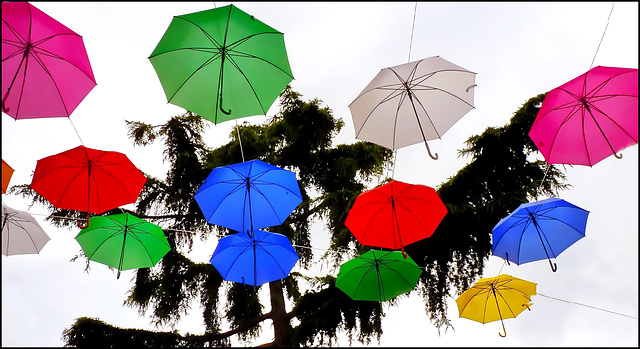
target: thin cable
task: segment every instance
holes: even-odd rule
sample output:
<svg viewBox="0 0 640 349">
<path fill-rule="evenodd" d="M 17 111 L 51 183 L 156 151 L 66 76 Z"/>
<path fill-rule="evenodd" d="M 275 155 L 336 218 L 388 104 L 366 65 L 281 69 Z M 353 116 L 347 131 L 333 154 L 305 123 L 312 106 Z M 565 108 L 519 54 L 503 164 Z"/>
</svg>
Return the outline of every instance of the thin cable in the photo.
<svg viewBox="0 0 640 349">
<path fill-rule="evenodd" d="M 614 5 L 613 1 L 612 4 L 610 12 L 607 20 L 607 24 L 606 25 L 599 43 L 595 53 L 593 59 L 591 63 L 590 69 L 592 68 L 597 55 L 599 49 L 605 35 L 606 31 L 608 27 L 610 18 L 613 11 Z"/>
<path fill-rule="evenodd" d="M 412 27 L 411 32 L 410 43 L 408 59 L 408 62 L 411 62 L 410 61 L 412 46 L 413 37 L 414 33 L 415 21 L 417 9 L 417 3 L 416 1 L 414 8 L 414 13 Z"/>
<path fill-rule="evenodd" d="M 391 173 L 391 179 L 395 178 L 394 177 L 396 163 L 397 155 L 397 150 L 394 150 L 394 156 L 392 168 Z"/>
<path fill-rule="evenodd" d="M 242 162 L 246 162 L 245 161 L 243 150 L 242 144 L 239 132 L 238 124 L 236 119 L 235 121 L 236 125 L 236 129 L 239 142 L 240 146 L 241 153 L 242 157 Z"/>
<path fill-rule="evenodd" d="M 539 191 L 543 184 L 551 167 L 551 164 L 547 163 L 547 170 L 546 168 L 545 173 L 541 182 L 536 191 L 536 194 Z"/>
<path fill-rule="evenodd" d="M 637 317 L 632 316 L 612 311 L 605 309 L 584 304 L 576 302 L 564 300 L 562 299 L 550 296 L 537 292 L 537 295 L 567 303 L 574 304 L 606 312 L 613 314 L 622 316 L 634 319 L 637 319 Z M 320 250 L 326 251 L 329 249 L 322 248 L 318 248 L 307 246 L 295 245 L 291 246 L 302 248 Z M 163 227 L 163 230 L 179 231 L 182 232 L 197 233 L 194 231 L 185 230 L 177 229 L 173 229 L 169 228 L 165 229 Z M 81 219 L 61 216 L 50 216 L 53 217 L 74 220 L 85 220 Z M 498 275 L 502 272 L 502 268 L 506 264 L 506 260 L 502 266 Z M 45 214 L 32 213 L 32 215 L 41 215 L 46 216 Z M 229 236 L 225 235 L 213 234 L 219 237 Z M 418 266 L 422 269 L 426 271 L 427 269 L 426 267 Z"/>
<path fill-rule="evenodd" d="M 78 131 L 72 121 L 70 117 L 67 117 L 69 120 L 72 126 L 80 141 L 83 146 L 84 146 L 84 142 L 83 142 L 81 137 L 80 136 Z"/>
<path fill-rule="evenodd" d="M 637 317 L 632 316 L 612 311 L 592 306 L 576 302 L 570 301 L 565 300 L 549 296 L 543 294 L 538 292 L 537 295 L 543 296 L 544 297 L 549 298 L 568 303 L 575 304 L 587 307 L 598 310 L 603 311 L 622 316 L 628 317 L 633 319 L 637 319 Z"/>
</svg>

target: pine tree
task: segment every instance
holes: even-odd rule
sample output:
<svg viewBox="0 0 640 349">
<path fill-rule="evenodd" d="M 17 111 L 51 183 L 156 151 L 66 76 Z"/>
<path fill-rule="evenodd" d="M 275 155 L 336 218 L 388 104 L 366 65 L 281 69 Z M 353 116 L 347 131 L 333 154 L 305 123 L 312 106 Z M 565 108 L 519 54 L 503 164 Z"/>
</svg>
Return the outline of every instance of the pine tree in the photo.
<svg viewBox="0 0 640 349">
<path fill-rule="evenodd" d="M 315 257 L 311 249 L 312 227 L 320 227 L 330 238 L 329 250 L 320 257 L 337 269 L 341 263 L 369 249 L 360 245 L 343 223 L 358 194 L 383 181 L 383 173 L 391 164 L 391 150 L 367 142 L 333 145 L 332 140 L 344 125 L 320 100 L 302 101 L 300 94 L 287 87 L 281 96 L 281 112 L 263 125 L 240 124 L 233 128 L 228 144 L 209 150 L 202 138 L 208 122 L 191 113 L 173 117 L 163 125 L 154 126 L 137 122 L 128 122 L 129 136 L 137 146 L 145 146 L 160 139 L 164 140 L 164 156 L 170 165 L 165 180 L 149 177 L 133 215 L 156 222 L 163 227 L 172 249 L 156 267 L 139 269 L 125 304 L 151 314 L 151 321 L 157 325 L 176 324 L 197 301 L 202 305 L 205 333 L 186 334 L 118 328 L 93 318 L 80 317 L 63 334 L 67 346 L 114 347 L 178 347 L 229 346 L 232 334 L 245 342 L 255 338 L 262 332 L 261 324 L 268 319 L 273 321 L 274 341 L 263 345 L 290 346 L 333 345 L 339 333 L 346 333 L 349 339 L 366 344 L 382 335 L 381 322 L 383 315 L 380 303 L 354 301 L 335 286 L 337 272 L 314 278 L 307 277 L 301 272 L 309 269 Z M 544 98 L 543 93 L 527 101 L 504 127 L 489 127 L 480 135 L 470 137 L 459 155 L 472 157 L 470 162 L 436 189 L 449 212 L 431 237 L 406 246 L 405 251 L 421 266 L 425 267 L 416 290 L 424 299 L 426 313 L 438 330 L 452 326 L 447 317 L 447 298 L 463 292 L 482 275 L 484 263 L 491 254 L 491 230 L 499 220 L 520 204 L 543 194 L 552 194 L 567 187 L 561 170 L 533 157 L 537 150 L 527 134 Z M 235 232 L 206 222 L 193 196 L 213 168 L 256 159 L 296 172 L 304 200 L 282 225 L 263 229 L 285 235 L 297 248 L 300 272 L 292 272 L 287 278 L 268 283 L 269 300 L 261 299 L 252 286 L 225 281 L 208 261 L 192 261 L 185 255 L 198 236 L 213 238 Z M 68 227 L 70 222 L 57 216 L 78 217 L 79 213 L 50 207 L 52 223 Z M 14 190 L 46 206 L 47 202 L 25 186 Z M 400 307 L 402 302 L 395 299 L 390 303 Z M 221 331 L 222 326 L 231 326 L 231 331 Z"/>
</svg>

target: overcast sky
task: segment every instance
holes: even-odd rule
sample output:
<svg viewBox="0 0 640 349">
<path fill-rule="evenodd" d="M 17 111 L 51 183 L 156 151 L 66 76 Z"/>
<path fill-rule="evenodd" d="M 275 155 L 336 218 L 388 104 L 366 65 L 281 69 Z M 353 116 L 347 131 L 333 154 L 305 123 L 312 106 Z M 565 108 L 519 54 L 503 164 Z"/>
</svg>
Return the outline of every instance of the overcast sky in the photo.
<svg viewBox="0 0 640 349">
<path fill-rule="evenodd" d="M 233 4 L 283 33 L 294 78 L 291 85 L 305 100 L 319 98 L 346 124 L 335 144 L 355 142 L 349 104 L 382 68 L 436 55 L 476 73 L 475 107 L 438 140 L 429 142 L 432 152 L 439 153 L 439 160 L 430 159 L 421 143 L 398 150 L 394 179 L 437 187 L 470 160 L 456 155 L 468 137 L 482 133 L 487 126 L 503 127 L 527 99 L 556 87 L 586 72 L 592 65 L 638 68 L 638 2 L 615 3 L 611 17 L 612 2 L 528 3 L 420 3 L 410 2 L 342 2 L 320 3 L 296 2 L 239 2 Z M 502 329 L 499 321 L 483 324 L 459 317 L 454 297 L 450 297 L 448 314 L 455 328 L 439 335 L 425 314 L 418 294 L 402 297 L 398 307 L 386 309 L 381 346 L 638 346 L 638 145 L 622 150 L 623 159 L 609 158 L 592 167 L 578 166 L 566 169 L 572 189 L 562 192 L 559 197 L 590 211 L 585 237 L 557 257 L 558 272 L 552 273 L 546 260 L 507 267 L 499 257 L 491 257 L 486 266 L 485 278 L 504 273 L 537 283 L 538 295 L 532 297 L 533 306 L 514 319 L 505 320 L 507 338 L 497 336 Z M 18 120 L 2 113 L 2 158 L 15 169 L 10 185 L 30 183 L 37 160 L 81 145 L 78 133 L 86 147 L 123 152 L 144 172 L 162 179 L 167 168 L 163 163 L 160 144 L 145 148 L 133 147 L 126 135 L 125 119 L 160 124 L 185 110 L 167 103 L 162 87 L 148 58 L 174 16 L 229 5 L 225 2 L 32 2 L 35 6 L 83 36 L 97 84 L 69 118 Z M 123 271 L 120 279 L 106 266 L 92 261 L 90 273 L 84 273 L 85 260 L 68 261 L 81 250 L 74 238 L 80 230 L 56 229 L 44 222 L 44 209 L 15 196 L 3 194 L 3 202 L 10 207 L 32 213 L 52 239 L 38 255 L 2 256 L 2 346 L 62 346 L 61 332 L 81 316 L 96 317 L 117 327 L 154 329 L 148 318 L 140 317 L 135 309 L 122 307 L 135 272 Z M 211 126 L 204 140 L 212 147 L 226 143 L 234 120 Z M 204 328 L 197 303 L 175 330 L 201 334 Z M 216 239 L 197 243 L 190 257 L 197 262 L 208 261 L 216 246 Z M 327 245 L 327 233 L 318 228 L 312 239 L 319 256 Z M 266 115 L 237 120 L 261 124 L 278 110 L 274 106 Z M 252 344 L 260 344 L 272 340 L 271 323 L 265 322 L 263 336 Z M 338 345 L 349 345 L 343 335 Z"/>
</svg>

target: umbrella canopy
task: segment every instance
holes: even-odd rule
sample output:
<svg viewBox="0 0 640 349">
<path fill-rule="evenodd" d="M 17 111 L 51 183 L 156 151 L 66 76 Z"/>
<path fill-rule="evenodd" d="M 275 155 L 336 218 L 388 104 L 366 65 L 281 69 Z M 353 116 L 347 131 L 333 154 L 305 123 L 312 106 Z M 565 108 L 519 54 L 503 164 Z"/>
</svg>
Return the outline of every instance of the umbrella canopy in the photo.
<svg viewBox="0 0 640 349">
<path fill-rule="evenodd" d="M 372 246 L 393 249 L 402 249 L 407 245 L 431 236 L 446 214 L 447 210 L 437 193 L 433 188 L 423 185 L 416 185 L 392 180 L 381 186 L 361 193 L 356 199 L 345 221 L 345 225 L 362 245 Z"/>
<path fill-rule="evenodd" d="M 135 202 L 146 181 L 145 175 L 137 169 L 125 154 L 113 151 L 105 151 L 88 148 L 84 145 L 38 160 L 30 187 L 37 192 L 57 208 L 75 210 L 99 214 L 119 206 Z"/>
<path fill-rule="evenodd" d="M 227 236 L 220 240 L 210 260 L 211 264 L 215 267 L 225 280 L 242 283 L 256 287 L 265 283 L 281 279 L 287 277 L 299 258 L 297 253 L 286 236 L 276 233 L 271 233 L 257 229 L 250 238 L 246 233 L 239 233 Z"/>
<path fill-rule="evenodd" d="M 549 164 L 568 164 L 592 166 L 611 155 L 618 157 L 617 152 L 638 142 L 638 69 L 621 68 L 598 66 L 570 81 L 548 92 L 530 131 L 529 135 Z"/>
<path fill-rule="evenodd" d="M 518 264 L 544 259 L 548 259 L 552 269 L 555 273 L 557 266 L 549 260 L 556 257 L 574 243 L 585 236 L 586 225 L 589 212 L 562 199 L 556 198 L 550 198 L 540 201 L 521 204 L 518 208 L 497 223 L 492 231 L 493 241 L 493 254 Z"/>
<path fill-rule="evenodd" d="M 506 336 L 503 319 L 514 318 L 530 306 L 531 296 L 536 294 L 536 284 L 531 282 L 505 274 L 496 277 L 482 278 L 476 282 L 473 286 L 461 294 L 456 300 L 457 305 L 459 312 L 459 316 L 465 318 L 480 322 L 484 324 L 493 321 L 501 320 L 504 333 L 499 336 Z"/>
<path fill-rule="evenodd" d="M 284 35 L 250 15 L 232 5 L 174 17 L 165 33 L 149 58 L 159 78 L 169 103 L 180 106 L 217 124 L 221 122 L 242 117 L 265 114 L 282 91 L 293 78 L 284 42 Z"/>
<path fill-rule="evenodd" d="M 2 2 L 2 111 L 16 119 L 55 117 L 68 117 L 96 84 L 82 37 L 40 10 L 28 2 Z"/>
<path fill-rule="evenodd" d="M 150 267 L 155 265 L 169 252 L 171 248 L 161 227 L 127 213 L 113 215 L 93 217 L 88 228 L 82 229 L 75 239 L 78 241 L 88 259 L 113 267 L 118 269 L 118 279 L 122 270 Z"/>
<path fill-rule="evenodd" d="M 381 302 L 389 300 L 397 296 L 413 290 L 416 286 L 422 270 L 408 255 L 406 259 L 400 251 L 379 251 L 371 250 L 342 264 L 335 285 L 354 300 L 377 301 Z"/>
<path fill-rule="evenodd" d="M 241 232 L 250 234 L 255 229 L 279 225 L 283 223 L 291 213 L 302 201 L 302 197 L 295 173 L 258 160 L 252 160 L 246 162 L 214 168 L 195 195 L 195 199 L 208 222 Z"/>
<path fill-rule="evenodd" d="M 7 256 L 21 254 L 38 254 L 50 238 L 40 226 L 31 214 L 26 212 L 17 210 L 7 206 L 3 202 L 2 207 L 2 254 Z"/>
<path fill-rule="evenodd" d="M 14 173 L 14 169 L 7 164 L 3 159 L 2 161 L 2 194 L 5 194 L 9 184 L 11 178 L 13 173 Z"/>
<path fill-rule="evenodd" d="M 428 140 L 439 139 L 461 118 L 474 108 L 475 73 L 454 64 L 438 56 L 434 56 L 408 63 L 382 69 L 349 106 L 355 129 L 356 138 L 374 143 L 393 150 L 418 143 L 424 142 L 431 157 L 437 160 L 437 155 L 432 155 L 427 144 Z"/>
</svg>

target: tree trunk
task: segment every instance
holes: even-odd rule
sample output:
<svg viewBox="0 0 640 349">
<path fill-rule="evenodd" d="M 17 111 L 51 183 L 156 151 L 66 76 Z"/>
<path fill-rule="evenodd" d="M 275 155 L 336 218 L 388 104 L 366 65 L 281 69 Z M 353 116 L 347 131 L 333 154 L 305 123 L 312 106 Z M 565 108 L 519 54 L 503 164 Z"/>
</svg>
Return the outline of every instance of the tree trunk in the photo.
<svg viewBox="0 0 640 349">
<path fill-rule="evenodd" d="M 277 280 L 269 283 L 271 304 L 271 318 L 273 322 L 274 332 L 274 340 L 270 345 L 274 347 L 287 347 L 291 346 L 290 339 L 292 328 L 290 321 L 290 318 L 286 311 L 282 284 L 280 280 Z"/>
</svg>

